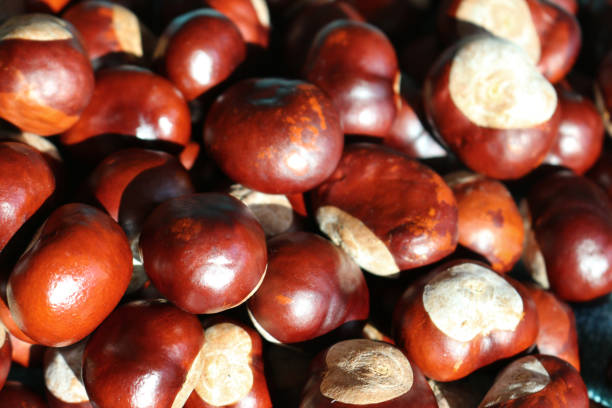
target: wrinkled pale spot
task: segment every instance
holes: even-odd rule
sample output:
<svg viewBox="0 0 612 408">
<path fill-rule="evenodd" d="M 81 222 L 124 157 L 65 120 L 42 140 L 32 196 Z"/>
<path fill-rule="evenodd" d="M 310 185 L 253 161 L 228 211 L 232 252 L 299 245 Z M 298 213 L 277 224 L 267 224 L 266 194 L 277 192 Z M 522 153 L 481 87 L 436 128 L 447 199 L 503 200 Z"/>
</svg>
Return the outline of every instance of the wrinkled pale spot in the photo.
<svg viewBox="0 0 612 408">
<path fill-rule="evenodd" d="M 140 26 L 137 16 L 129 10 L 119 5 L 112 5 L 112 22 L 115 34 L 120 45 L 122 51 L 140 57 L 143 55 L 142 41 L 141 37 Z"/>
<path fill-rule="evenodd" d="M 541 44 L 528 6 L 526 0 L 463 0 L 457 9 L 456 16 L 459 20 L 462 20 L 484 28 L 496 36 L 503 38 L 512 42 L 524 49 L 535 64 L 539 61 L 541 52 Z"/>
<path fill-rule="evenodd" d="M 434 325 L 447 336 L 462 342 L 469 341 L 480 335 L 486 335 L 495 330 L 503 330 L 512 331 L 517 327 L 523 316 L 523 304 L 521 296 L 507 281 L 489 269 L 473 263 L 466 263 L 451 267 L 438 274 L 425 286 L 422 297 L 424 307 Z"/>
<path fill-rule="evenodd" d="M 400 271 L 391 253 L 384 243 L 362 222 L 356 218 L 336 207 L 332 206 L 324 206 L 317 209 L 316 217 L 319 227 L 334 243 L 346 251 L 356 263 L 364 269 L 374 274 L 382 276 L 387 276 L 396 274 Z"/>
<path fill-rule="evenodd" d="M 544 389 L 551 381 L 550 376 L 542 364 L 536 357 L 528 356 L 512 363 L 508 366 L 496 380 L 493 386 L 486 395 L 480 405 L 480 407 L 488 407 L 517 399 L 529 395 L 536 393 Z"/>
<path fill-rule="evenodd" d="M 250 353 L 252 349 L 252 344 L 250 336 L 242 327 L 229 323 L 220 323 L 205 330 L 204 359 L 205 363 L 203 368 L 202 375 L 196 387 L 196 392 L 207 403 L 216 406 L 224 406 L 233 404 L 239 401 L 249 393 L 253 385 L 253 374 L 250 365 Z"/>
<path fill-rule="evenodd" d="M 247 308 L 247 312 L 250 319 L 253 325 L 257 331 L 263 338 L 269 342 L 276 344 L 282 344 L 282 342 L 277 339 L 267 332 L 256 319 L 248 307 Z"/>
<path fill-rule="evenodd" d="M 74 345 L 64 348 L 53 350 L 50 363 L 45 367 L 44 374 L 45 383 L 46 387 L 51 394 L 61 401 L 73 404 L 84 403 L 89 401 L 87 393 L 81 378 L 81 361 L 86 342 L 80 342 Z"/>
<path fill-rule="evenodd" d="M 265 0 L 251 0 L 251 3 L 256 13 L 259 22 L 266 28 L 270 26 L 270 16 L 268 8 Z"/>
<path fill-rule="evenodd" d="M 74 37 L 67 27 L 65 22 L 55 17 L 41 14 L 28 14 L 14 17 L 6 21 L 0 28 L 0 40 L 7 40 L 12 39 L 38 41 L 47 41 L 68 40 Z"/>
<path fill-rule="evenodd" d="M 320 385 L 320 392 L 326 397 L 343 403 L 360 405 L 381 403 L 398 397 L 410 391 L 413 383 L 413 372 L 409 361 L 401 351 L 389 344 L 362 339 L 342 341 L 329 348 L 325 358 L 327 368 Z"/>
<path fill-rule="evenodd" d="M 277 235 L 288 230 L 293 223 L 294 216 L 291 204 L 285 195 L 271 194 L 267 194 L 252 190 L 238 184 L 230 186 L 230 194 L 247 205 L 263 228 L 265 233 L 268 237 Z"/>
<path fill-rule="evenodd" d="M 553 87 L 540 73 L 521 48 L 507 41 L 495 37 L 479 36 L 466 43 L 457 53 L 452 63 L 449 81 L 450 96 L 457 108 L 472 122 L 481 127 L 500 129 L 532 128 L 549 120 L 555 112 L 557 105 L 557 96 Z"/>
</svg>

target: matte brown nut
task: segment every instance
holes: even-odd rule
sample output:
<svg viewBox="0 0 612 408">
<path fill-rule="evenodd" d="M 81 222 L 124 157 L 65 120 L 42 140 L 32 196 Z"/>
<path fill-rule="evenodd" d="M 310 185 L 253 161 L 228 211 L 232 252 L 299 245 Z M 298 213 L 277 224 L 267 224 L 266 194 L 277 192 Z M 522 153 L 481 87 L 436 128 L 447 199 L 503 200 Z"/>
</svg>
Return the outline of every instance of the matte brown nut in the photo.
<svg viewBox="0 0 612 408">
<path fill-rule="evenodd" d="M 13 381 L 8 381 L 0 391 L 0 408 L 47 408 L 48 406 L 41 397 L 24 386 L 20 383 Z"/>
<path fill-rule="evenodd" d="M 510 42 L 491 36 L 482 35 L 465 39 L 446 51 L 438 60 L 431 70 L 424 86 L 424 98 L 427 115 L 435 130 L 440 136 L 468 167 L 475 171 L 496 179 L 507 179 L 520 178 L 538 166 L 544 159 L 554 142 L 561 117 L 561 113 L 554 88 L 535 68 L 524 50 Z"/>
<path fill-rule="evenodd" d="M 501 359 L 515 355 L 531 346 L 535 342 L 538 332 L 538 319 L 535 303 L 525 288 L 519 283 L 494 272 L 483 264 L 469 261 L 453 261 L 437 268 L 416 284 L 407 289 L 396 307 L 393 318 L 393 326 L 397 345 L 405 351 L 409 359 L 420 368 L 427 377 L 439 381 L 451 381 L 465 377 L 479 368 Z"/>
<path fill-rule="evenodd" d="M 562 408 L 589 408 L 589 402 L 587 389 L 579 373 L 568 363 L 554 356 L 540 355 L 531 355 L 516 360 L 504 369 L 498 376 L 492 387 L 478 407 L 483 408 L 533 408 L 547 406 Z"/>
<path fill-rule="evenodd" d="M 562 166 L 572 169 L 575 173 L 582 175 L 596 162 L 601 153 L 604 139 L 604 128 L 602 119 L 593 102 L 567 87 L 557 86 L 557 92 L 562 114 L 561 120 L 556 140 L 543 163 Z"/>
<path fill-rule="evenodd" d="M 520 258 L 523 250 L 524 234 L 523 220 L 514 200 L 507 188 L 501 183 L 473 173 L 465 172 L 457 172 L 445 176 L 445 180 L 452 189 L 456 199 L 459 213 L 458 220 L 458 226 L 459 244 L 485 257 L 492 266 L 493 270 L 502 273 L 510 271 L 514 265 Z"/>
<path fill-rule="evenodd" d="M 366 407 L 389 408 L 411 407 L 418 408 L 438 408 L 437 402 L 425 378 L 417 366 L 413 364 L 398 348 L 386 343 L 362 339 L 353 339 L 337 343 L 320 354 L 314 361 L 311 367 L 311 376 L 304 390 L 300 408 Z"/>
<path fill-rule="evenodd" d="M 94 64 L 99 64 L 98 60 L 110 54 L 123 54 L 134 59 L 141 59 L 146 56 L 144 51 L 151 52 L 147 48 L 150 44 L 152 35 L 147 28 L 140 24 L 138 17 L 129 9 L 113 2 L 102 0 L 87 0 L 73 5 L 63 13 L 63 18 L 71 23 L 78 31 L 83 41 L 83 45 Z"/>
<path fill-rule="evenodd" d="M 201 375 L 191 395 L 185 404 L 185 408 L 209 408 L 221 406 L 231 408 L 271 408 L 272 404 L 268 391 L 262 358 L 262 343 L 261 339 L 255 330 L 243 324 L 225 319 L 213 319 L 205 323 L 205 342 L 203 348 L 203 356 L 204 364 Z"/>
<path fill-rule="evenodd" d="M 25 131 L 47 136 L 62 132 L 74 125 L 92 97 L 94 85 L 94 76 L 90 62 L 72 26 L 63 20 L 49 15 L 31 14 L 13 17 L 0 26 L 0 117 L 12 123 Z"/>
<path fill-rule="evenodd" d="M 318 31 L 328 24 L 334 21 L 341 20 L 365 21 L 359 12 L 345 0 L 335 1 L 318 1 L 314 0 L 297 3 L 289 13 L 290 15 L 287 24 L 287 31 L 284 37 L 286 61 L 292 67 L 294 72 L 298 73 L 302 69 L 309 49 Z"/>
<path fill-rule="evenodd" d="M 130 66 L 105 69 L 97 73 L 95 90 L 90 103 L 81 116 L 80 120 L 68 131 L 61 135 L 60 142 L 66 145 L 74 145 L 103 134 L 114 134 L 132 136 L 142 141 L 164 141 L 183 146 L 189 141 L 191 127 L 189 108 L 179 91 L 167 80 L 146 70 Z"/>
<path fill-rule="evenodd" d="M 140 245 L 145 269 L 156 288 L 168 299 L 184 310 L 198 314 L 215 313 L 235 307 L 248 299 L 260 285 L 265 275 L 267 260 L 265 236 L 261 227 L 247 207 L 238 200 L 226 194 L 207 193 L 190 195 L 171 199 L 156 208 L 146 221 L 140 239 Z"/>
<path fill-rule="evenodd" d="M 527 289 L 535 302 L 538 314 L 539 326 L 539 330 L 536 344 L 540 353 L 557 357 L 566 361 L 572 365 L 576 370 L 580 371 L 580 362 L 576 324 L 574 313 L 571 307 L 551 293 L 533 286 L 527 286 Z"/>
<path fill-rule="evenodd" d="M 12 345 L 9 334 L 2 324 L 0 324 L 0 390 L 2 389 L 8 376 L 10 370 L 12 359 Z"/>
<path fill-rule="evenodd" d="M 412 158 L 426 159 L 440 157 L 444 157 L 448 155 L 446 151 L 434 138 L 424 126 L 416 109 L 422 110 L 420 104 L 417 108 L 414 103 L 416 93 L 421 100 L 421 92 L 411 88 L 406 77 L 402 75 L 401 86 L 401 106 L 389 132 L 384 139 L 384 144 L 406 154 Z"/>
<path fill-rule="evenodd" d="M 279 235 L 269 241 L 269 263 L 267 275 L 258 291 L 248 300 L 248 308 L 251 319 L 258 331 L 266 340 L 277 343 L 295 343 L 310 340 L 330 332 L 348 322 L 366 320 L 369 313 L 369 292 L 362 272 L 346 253 L 321 237 L 310 233 L 297 232 Z"/>
<path fill-rule="evenodd" d="M 393 275 L 403 270 L 430 264 L 453 252 L 457 243 L 457 206 L 451 190 L 439 175 L 420 163 L 390 149 L 370 144 L 356 144 L 347 147 L 335 172 L 315 190 L 312 197 L 319 228 L 350 255 L 362 268 L 372 273 L 383 276 Z"/>
<path fill-rule="evenodd" d="M 570 71 L 579 53 L 581 44 L 581 33 L 579 24 L 573 14 L 550 1 L 538 0 L 448 0 L 441 9 L 444 16 L 442 26 L 443 31 L 455 30 L 459 35 L 469 35 L 479 29 L 514 43 L 526 51 L 531 61 L 550 82 L 557 83 Z"/>
<path fill-rule="evenodd" d="M 370 24 L 354 21 L 340 20 L 329 24 L 319 31 L 312 45 L 303 71 L 305 78 L 319 87 L 329 95 L 340 114 L 345 134 L 356 134 L 383 137 L 387 135 L 392 125 L 400 105 L 399 88 L 400 76 L 397 59 L 394 48 L 383 32 Z"/>
<path fill-rule="evenodd" d="M 182 93 L 187 100 L 192 100 L 223 81 L 230 76 L 246 57 L 246 45 L 237 27 L 224 15 L 213 9 L 200 9 L 177 17 L 166 29 L 160 38 L 153 57 L 164 73 L 170 80 Z"/>
<path fill-rule="evenodd" d="M 526 218 L 530 231 L 525 250 L 525 262 L 535 280 L 544 288 L 549 288 L 563 300 L 577 302 L 593 300 L 612 291 L 612 208 L 609 200 L 604 191 L 591 181 L 567 170 L 556 172 L 540 179 L 533 187 L 528 199 L 528 213 Z"/>
<path fill-rule="evenodd" d="M 124 232 L 110 217 L 99 210 L 83 204 L 66 204 L 53 212 L 16 265 L 10 276 L 7 289 L 8 304 L 12 315 L 20 329 L 37 343 L 54 347 L 66 346 L 75 343 L 90 334 L 113 310 L 125 292 L 132 273 L 132 258 L 129 244 Z"/>
<path fill-rule="evenodd" d="M 244 80 L 235 85 L 217 99 L 207 116 L 204 133 L 204 141 L 210 154 L 229 177 L 250 188 L 264 193 L 277 194 L 301 193 L 313 188 L 329 176 L 337 164 L 341 154 L 344 141 L 339 117 L 327 96 L 317 86 L 301 81 L 268 78 Z"/>
<path fill-rule="evenodd" d="M 204 332 L 197 317 L 181 310 L 170 304 L 163 301 L 141 301 L 126 304 L 115 310 L 96 331 L 88 341 L 83 356 L 83 378 L 86 389 L 93 406 L 101 408 L 182 408 L 193 390 L 204 365 Z"/>
<path fill-rule="evenodd" d="M 83 382 L 82 375 L 83 353 L 87 342 L 84 340 L 80 342 L 64 348 L 48 348 L 45 353 L 43 370 L 46 395 L 50 408 L 93 408 L 88 396 Z"/>
<path fill-rule="evenodd" d="M 23 225 L 43 204 L 53 193 L 55 189 L 55 178 L 49 165 L 38 151 L 21 143 L 9 142 L 0 142 L 0 200 L 3 204 L 0 208 L 0 217 L 2 224 L 0 231 L 0 250 L 2 250 L 13 236 Z"/>
</svg>

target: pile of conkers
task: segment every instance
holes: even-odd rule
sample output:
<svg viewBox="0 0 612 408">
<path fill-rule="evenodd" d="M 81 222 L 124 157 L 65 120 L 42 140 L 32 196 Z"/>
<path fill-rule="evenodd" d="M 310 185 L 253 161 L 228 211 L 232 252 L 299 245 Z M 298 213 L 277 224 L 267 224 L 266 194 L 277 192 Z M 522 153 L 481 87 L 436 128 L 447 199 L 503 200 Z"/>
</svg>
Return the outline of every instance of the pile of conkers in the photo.
<svg viewBox="0 0 612 408">
<path fill-rule="evenodd" d="M 583 408 L 612 405 L 612 380 L 603 388 L 583 380 L 580 345 L 573 305 L 610 302 L 612 287 L 612 138 L 612 41 L 612 25 L 596 23 L 612 13 L 612 4 L 567 0 L 3 0 L 0 13 L 0 408 L 241 408 L 410 407 L 445 408 L 536 407 Z M 601 349 L 601 378 L 609 376 L 612 351 Z"/>
</svg>

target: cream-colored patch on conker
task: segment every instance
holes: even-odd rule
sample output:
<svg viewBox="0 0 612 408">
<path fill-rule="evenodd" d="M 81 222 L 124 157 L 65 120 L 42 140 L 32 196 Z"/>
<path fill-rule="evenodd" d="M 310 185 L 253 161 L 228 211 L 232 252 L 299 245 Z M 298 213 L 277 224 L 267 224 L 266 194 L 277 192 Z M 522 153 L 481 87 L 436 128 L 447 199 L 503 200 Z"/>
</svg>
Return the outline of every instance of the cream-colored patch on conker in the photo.
<svg viewBox="0 0 612 408">
<path fill-rule="evenodd" d="M 8 40 L 13 39 L 18 40 L 47 41 L 68 40 L 73 38 L 71 31 L 67 28 L 66 23 L 60 19 L 49 15 L 39 14 L 28 14 L 14 17 L 6 21 L 0 28 L 0 40 Z"/>
<path fill-rule="evenodd" d="M 488 31 L 496 36 L 510 41 L 524 49 L 534 64 L 539 61 L 541 53 L 541 43 L 526 0 L 463 0 L 460 4 L 456 12 L 456 18 L 484 28 Z"/>
<path fill-rule="evenodd" d="M 594 86 L 594 94 L 595 104 L 601 116 L 608 135 L 612 137 L 612 119 L 606 105 L 601 88 L 596 84 Z"/>
<path fill-rule="evenodd" d="M 60 162 L 63 162 L 57 147 L 46 138 L 35 134 L 26 132 L 21 132 L 23 133 L 15 134 L 12 138 L 28 145 L 34 148 L 40 152 L 47 155 Z"/>
<path fill-rule="evenodd" d="M 550 289 L 550 284 L 547 275 L 547 270 L 544 258 L 536 238 L 535 233 L 532 227 L 531 216 L 528 204 L 526 199 L 522 199 L 519 205 L 519 210 L 522 217 L 525 234 L 522 257 L 523 262 L 535 282 L 539 284 L 544 289 Z"/>
<path fill-rule="evenodd" d="M 252 348 L 252 342 L 248 333 L 242 327 L 229 323 L 221 323 L 205 329 L 205 353 L 204 357 L 205 363 L 200 379 L 196 387 L 196 392 L 206 403 L 216 406 L 224 406 L 233 404 L 239 401 L 249 393 L 253 385 L 253 374 L 250 365 L 250 355 Z"/>
<path fill-rule="evenodd" d="M 0 348 L 4 347 L 7 338 L 7 332 L 5 327 L 1 322 L 0 325 Z"/>
<path fill-rule="evenodd" d="M 142 38 L 139 21 L 136 15 L 128 9 L 119 5 L 112 5 L 112 22 L 114 31 L 122 51 L 139 57 L 143 56 Z"/>
<path fill-rule="evenodd" d="M 321 394 L 328 398 L 342 403 L 360 405 L 381 403 L 401 396 L 410 391 L 413 383 L 413 373 L 410 362 L 400 350 L 388 344 L 364 339 L 355 339 L 340 342 L 334 345 L 327 351 L 325 359 L 326 367 L 320 386 Z"/>
<path fill-rule="evenodd" d="M 127 289 L 126 290 L 126 294 L 131 294 L 143 287 L 148 279 L 148 275 L 146 273 L 142 259 L 142 253 L 141 249 L 139 245 L 140 234 L 137 234 L 136 236 L 130 239 L 130 245 L 132 253 L 132 260 L 133 266 L 131 279 Z"/>
<path fill-rule="evenodd" d="M 46 388 L 56 398 L 66 403 L 71 403 L 75 404 L 88 402 L 89 400 L 85 387 L 81 378 L 82 358 L 86 342 L 83 341 L 71 346 L 59 349 L 52 350 L 52 357 L 49 364 L 45 367 L 44 374 Z"/>
<path fill-rule="evenodd" d="M 422 299 L 425 310 L 436 327 L 446 335 L 458 341 L 467 342 L 480 335 L 486 335 L 495 330 L 514 330 L 520 322 L 523 316 L 523 301 L 516 289 L 500 276 L 488 268 L 472 263 L 463 263 L 449 268 L 436 275 L 424 288 Z"/>
<path fill-rule="evenodd" d="M 247 312 L 250 319 L 257 332 L 266 340 L 271 343 L 276 344 L 283 344 L 282 342 L 277 339 L 264 329 L 254 316 L 250 309 L 247 306 Z"/>
<path fill-rule="evenodd" d="M 454 188 L 456 186 L 472 182 L 484 178 L 482 175 L 475 173 L 467 171 L 462 170 L 454 172 L 448 174 L 443 177 L 445 182 L 450 188 Z"/>
<path fill-rule="evenodd" d="M 557 96 L 553 86 L 544 78 L 522 49 L 509 41 L 489 36 L 479 36 L 471 39 L 459 49 L 452 62 L 449 81 L 450 96 L 455 106 L 472 122 L 481 127 L 503 129 L 531 128 L 546 122 L 553 116 L 557 106 Z"/>
<path fill-rule="evenodd" d="M 198 353 L 194 359 L 188 371 L 182 386 L 175 398 L 171 407 L 172 408 L 183 408 L 190 395 L 199 383 L 202 374 L 206 364 L 207 352 L 206 341 L 204 341 Z"/>
<path fill-rule="evenodd" d="M 484 408 L 513 400 L 536 393 L 544 389 L 551 381 L 550 375 L 540 361 L 535 356 L 528 356 L 514 362 L 504 369 L 482 401 L 480 407 Z"/>
<path fill-rule="evenodd" d="M 251 4 L 255 11 L 259 22 L 266 28 L 270 26 L 270 15 L 269 10 L 265 1 L 266 0 L 251 0 Z"/>
<path fill-rule="evenodd" d="M 316 217 L 319 227 L 334 243 L 346 251 L 353 259 L 356 263 L 364 269 L 376 275 L 383 276 L 388 276 L 397 274 L 400 270 L 395 261 L 390 251 L 380 238 L 375 235 L 363 222 L 338 208 L 333 206 L 324 206 L 317 209 Z"/>
<path fill-rule="evenodd" d="M 384 341 L 385 337 L 383 333 L 379 331 L 376 327 L 369 323 L 368 323 L 363 327 L 362 331 L 362 335 L 367 339 L 377 341 Z"/>
<path fill-rule="evenodd" d="M 294 213 L 290 202 L 285 195 L 266 194 L 250 189 L 239 184 L 230 186 L 230 194 L 241 201 L 248 206 L 264 230 L 266 236 L 271 237 L 287 231 L 292 226 L 294 218 Z"/>
</svg>

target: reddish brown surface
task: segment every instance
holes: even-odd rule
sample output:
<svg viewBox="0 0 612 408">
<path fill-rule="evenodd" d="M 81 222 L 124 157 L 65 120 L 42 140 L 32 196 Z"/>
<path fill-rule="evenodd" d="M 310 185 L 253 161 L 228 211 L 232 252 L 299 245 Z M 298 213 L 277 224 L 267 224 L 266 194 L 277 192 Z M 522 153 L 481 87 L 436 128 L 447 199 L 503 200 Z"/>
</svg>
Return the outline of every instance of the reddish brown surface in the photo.
<svg viewBox="0 0 612 408">
<path fill-rule="evenodd" d="M 12 349 L 12 356 L 11 354 L 12 361 L 26 368 L 35 367 L 40 367 L 42 364 L 43 357 L 46 347 L 24 341 L 10 334 Z"/>
<path fill-rule="evenodd" d="M 0 319 L 5 327 L 11 335 L 27 343 L 35 343 L 35 341 L 28 337 L 17 325 L 14 320 L 6 303 L 6 284 L 9 282 L 3 282 L 2 285 L 4 287 L 2 295 L 2 298 L 0 298 Z"/>
<path fill-rule="evenodd" d="M 555 83 L 563 79 L 573 66 L 578 56 L 582 42 L 580 26 L 573 15 L 561 8 L 543 0 L 528 0 L 527 2 L 541 45 L 541 54 L 538 68 L 550 82 Z"/>
<path fill-rule="evenodd" d="M 29 218 L 33 216 L 42 205 L 53 193 L 55 189 L 55 179 L 52 170 L 41 154 L 36 150 L 21 143 L 9 142 L 0 142 L 0 200 L 3 204 L 0 208 L 0 224 L 2 228 L 0 232 L 0 250 L 2 250 L 13 236 Z"/>
<path fill-rule="evenodd" d="M 0 117 L 14 124 L 23 130 L 42 135 L 51 135 L 65 131 L 76 122 L 92 96 L 94 85 L 94 78 L 92 68 L 88 58 L 75 34 L 71 32 L 73 37 L 65 40 L 45 41 L 34 41 L 19 39 L 10 39 L 0 40 Z M 61 20 L 48 16 L 40 16 L 41 21 L 48 21 L 52 24 L 61 25 Z M 18 24 L 23 17 L 16 17 L 9 22 Z"/>
<path fill-rule="evenodd" d="M 162 50 L 158 49 L 155 58 L 161 60 L 159 63 L 165 74 L 183 94 L 187 100 L 192 100 L 224 80 L 242 63 L 246 56 L 246 48 L 245 43 L 239 31 L 232 21 L 214 9 L 200 9 L 177 17 L 165 30 L 159 41 L 165 46 Z"/>
<path fill-rule="evenodd" d="M 247 207 L 235 198 L 224 194 L 209 193 L 189 195 L 172 199 L 157 207 L 147 219 L 142 232 L 140 242 L 145 269 L 156 288 L 167 298 L 183 309 L 196 314 L 216 313 L 236 306 L 245 300 L 258 285 L 265 272 L 267 259 L 265 236 L 261 227 Z"/>
<path fill-rule="evenodd" d="M 590 170 L 587 176 L 594 181 L 607 192 L 607 194 L 612 202 L 612 151 L 606 151 L 602 153 L 599 159 L 596 163 L 594 167 Z"/>
<path fill-rule="evenodd" d="M 362 272 L 346 253 L 325 239 L 310 233 L 297 232 L 284 234 L 269 240 L 269 262 L 267 275 L 259 289 L 248 303 L 249 310 L 264 330 L 281 343 L 293 343 L 305 341 L 321 336 L 348 322 L 367 319 L 369 312 L 369 294 Z"/>
<path fill-rule="evenodd" d="M 110 217 L 98 210 L 84 204 L 67 204 L 54 211 L 28 250 L 20 259 L 10 276 L 7 291 L 9 308 L 18 326 L 30 337 L 38 343 L 56 347 L 72 344 L 82 339 L 94 330 L 116 306 L 128 285 L 132 270 L 132 257 L 128 241 L 123 231 Z"/>
<path fill-rule="evenodd" d="M 550 120 L 532 128 L 520 129 L 497 129 L 480 127 L 473 123 L 455 106 L 450 94 L 449 85 L 450 70 L 455 53 L 461 45 L 460 43 L 443 54 L 431 70 L 424 86 L 425 109 L 429 119 L 438 133 L 467 166 L 479 173 L 498 179 L 514 179 L 522 177 L 538 166 L 543 161 L 554 142 L 561 118 L 561 110 L 559 105 Z"/>
<path fill-rule="evenodd" d="M 102 134 L 116 134 L 130 136 L 146 141 L 161 140 L 180 145 L 188 144 L 190 133 L 190 113 L 187 105 L 181 94 L 168 80 L 143 69 L 126 67 L 112 68 L 98 72 L 93 97 L 77 123 L 68 131 L 61 135 L 60 141 L 66 145 L 73 145 Z"/>
<path fill-rule="evenodd" d="M 356 134 L 383 137 L 389 132 L 396 115 L 400 101 L 397 89 L 399 77 L 398 63 L 394 48 L 383 32 L 371 25 L 356 21 L 340 20 L 327 25 L 318 33 L 311 46 L 303 72 L 306 78 L 329 94 L 340 113 L 345 134 Z"/>
<path fill-rule="evenodd" d="M 578 10 L 578 4 L 577 0 L 548 0 L 552 3 L 553 3 L 562 8 L 568 12 L 574 15 L 576 15 L 576 14 Z"/>
<path fill-rule="evenodd" d="M 265 375 L 262 354 L 262 339 L 253 328 L 244 324 L 232 320 L 221 318 L 217 319 L 213 318 L 204 323 L 204 329 L 222 323 L 230 323 L 239 326 L 247 332 L 251 340 L 251 351 L 249 357 L 249 365 L 252 371 L 253 377 L 253 385 L 250 391 L 246 396 L 236 403 L 223 406 L 229 408 L 272 408 L 272 404 L 269 393 Z M 184 408 L 214 408 L 218 406 L 208 404 L 202 399 L 198 393 L 194 390 L 184 406 Z"/>
<path fill-rule="evenodd" d="M 57 398 L 53 396 L 50 392 L 46 391 L 45 395 L 49 406 L 49 408 L 93 408 L 93 406 L 90 402 L 78 403 L 68 403 Z"/>
<path fill-rule="evenodd" d="M 159 408 L 171 406 L 183 384 L 190 368 L 204 341 L 204 335 L 201 324 L 196 317 L 162 301 L 143 301 L 129 303 L 115 310 L 93 335 L 88 342 L 83 357 L 83 378 L 91 401 L 99 407 L 127 408 L 144 407 Z"/>
<path fill-rule="evenodd" d="M 4 340 L 2 344 L 0 344 L 0 391 L 4 385 L 9 372 L 12 360 L 11 358 L 12 354 L 12 344 L 10 339 L 9 334 L 3 327 L 0 327 L 0 331 L 4 331 Z"/>
<path fill-rule="evenodd" d="M 230 178 L 254 190 L 274 194 L 288 194 L 304 192 L 316 186 L 329 176 L 337 164 L 341 154 L 344 141 L 339 118 L 329 98 L 317 87 L 306 82 L 268 78 L 245 80 L 235 85 L 217 99 L 207 116 L 204 134 L 205 144 L 212 157 Z"/>
<path fill-rule="evenodd" d="M 185 169 L 190 170 L 192 169 L 197 159 L 200 154 L 201 149 L 200 145 L 196 142 L 192 142 L 194 141 L 188 143 L 184 149 L 180 152 L 179 159 Z"/>
<path fill-rule="evenodd" d="M 437 408 L 438 404 L 423 374 L 417 366 L 410 362 L 413 374 L 413 384 L 409 391 L 399 397 L 383 402 L 375 404 L 349 404 L 336 401 L 322 395 L 320 390 L 323 376 L 328 367 L 325 361 L 327 349 L 317 356 L 311 366 L 311 373 L 308 381 L 302 394 L 302 400 L 300 408 L 353 408 L 357 407 L 370 408 Z"/>
<path fill-rule="evenodd" d="M 313 196 L 314 207 L 335 206 L 360 220 L 388 247 L 401 271 L 432 263 L 453 252 L 457 243 L 457 206 L 451 190 L 435 172 L 420 163 L 390 149 L 370 144 L 347 145 L 340 163 L 331 177 L 315 190 Z"/>
<path fill-rule="evenodd" d="M 588 179 L 574 175 L 568 171 L 560 171 L 541 179 L 533 188 L 529 198 L 529 206 L 533 228 L 545 261 L 548 279 L 552 289 L 559 297 L 567 301 L 587 301 L 612 292 L 612 207 L 604 191 Z"/>
<path fill-rule="evenodd" d="M 509 272 L 520 257 L 523 249 L 524 233 L 523 221 L 515 202 L 509 191 L 502 183 L 475 174 L 474 179 L 454 184 L 449 182 L 456 198 L 459 212 L 458 223 L 459 244 L 464 246 L 484 256 L 492 264 L 492 269 L 498 272 Z"/>
<path fill-rule="evenodd" d="M 602 150 L 604 135 L 604 128 L 602 119 L 593 102 L 568 88 L 557 86 L 558 99 L 561 106 L 562 116 L 556 140 L 544 161 L 546 163 L 568 167 L 578 174 L 583 174 L 596 162 Z"/>
<path fill-rule="evenodd" d="M 12 381 L 8 381 L 0 391 L 0 408 L 47 408 L 47 405 L 42 398 L 18 382 Z"/>
<path fill-rule="evenodd" d="M 170 198 L 192 193 L 194 190 L 187 172 L 175 157 L 163 152 L 141 149 L 127 149 L 112 154 L 102 161 L 90 176 L 89 181 L 90 190 L 98 201 L 111 216 L 122 225 L 129 237 L 133 237 L 140 232 L 146 216 L 158 205 Z"/>
<path fill-rule="evenodd" d="M 407 84 L 407 81 L 402 78 L 401 87 L 401 109 L 399 110 L 388 135 L 384 139 L 384 144 L 406 154 L 410 157 L 424 159 L 447 156 L 446 150 L 438 143 L 424 126 L 414 107 L 410 101 L 413 92 Z"/>
<path fill-rule="evenodd" d="M 321 1 L 314 1 L 298 3 L 290 13 L 291 17 L 287 24 L 287 31 L 284 37 L 286 61 L 292 68 L 294 72 L 299 73 L 302 68 L 311 45 L 319 30 L 331 22 L 338 20 L 350 20 L 363 22 L 364 18 L 347 1 L 342 0 L 333 2 Z"/>
<path fill-rule="evenodd" d="M 256 13 L 251 0 L 204 0 L 206 4 L 225 15 L 237 26 L 246 42 L 267 49 L 269 41 L 269 27 L 262 24 Z"/>
<path fill-rule="evenodd" d="M 109 1 L 99 0 L 89 0 L 73 5 L 63 13 L 63 18 L 71 23 L 77 30 L 80 33 L 83 45 L 92 61 L 111 53 L 126 53 L 131 54 L 133 50 L 125 49 L 119 38 L 136 35 L 141 37 L 139 40 L 142 46 L 142 31 L 134 32 L 117 32 L 118 25 L 113 22 L 115 10 L 119 6 Z M 125 9 L 125 13 L 133 14 L 130 10 Z M 142 57 L 142 55 L 134 55 L 134 57 Z M 133 28 L 123 26 L 123 29 Z M 137 16 L 133 16 L 137 21 Z"/>
<path fill-rule="evenodd" d="M 427 377 L 439 381 L 452 381 L 465 377 L 479 368 L 501 359 L 515 355 L 528 348 L 535 342 L 538 332 L 538 319 L 535 303 L 523 285 L 509 278 L 504 277 L 518 292 L 522 299 L 524 315 L 514 331 L 494 330 L 485 335 L 480 334 L 470 341 L 462 342 L 448 336 L 438 329 L 424 309 L 423 300 L 423 291 L 426 284 L 438 273 L 449 267 L 464 261 L 453 261 L 437 268 L 416 284 L 407 289 L 394 310 L 393 324 L 397 345 L 405 351 L 409 359 L 417 365 Z"/>
<path fill-rule="evenodd" d="M 547 291 L 534 287 L 526 287 L 535 301 L 538 314 L 539 322 L 539 330 L 536 342 L 538 350 L 541 354 L 552 355 L 562 359 L 571 364 L 576 370 L 580 371 L 580 362 L 577 333 L 575 318 L 573 311 L 566 303 L 560 300 L 553 294 Z"/>
<path fill-rule="evenodd" d="M 541 355 L 536 356 L 550 376 L 550 383 L 543 389 L 537 392 L 505 402 L 487 405 L 487 407 L 496 408 L 535 408 L 548 407 L 571 408 L 589 408 L 589 402 L 587 389 L 579 373 L 568 363 L 553 356 Z M 527 356 L 521 360 L 532 358 L 532 356 Z"/>
</svg>

